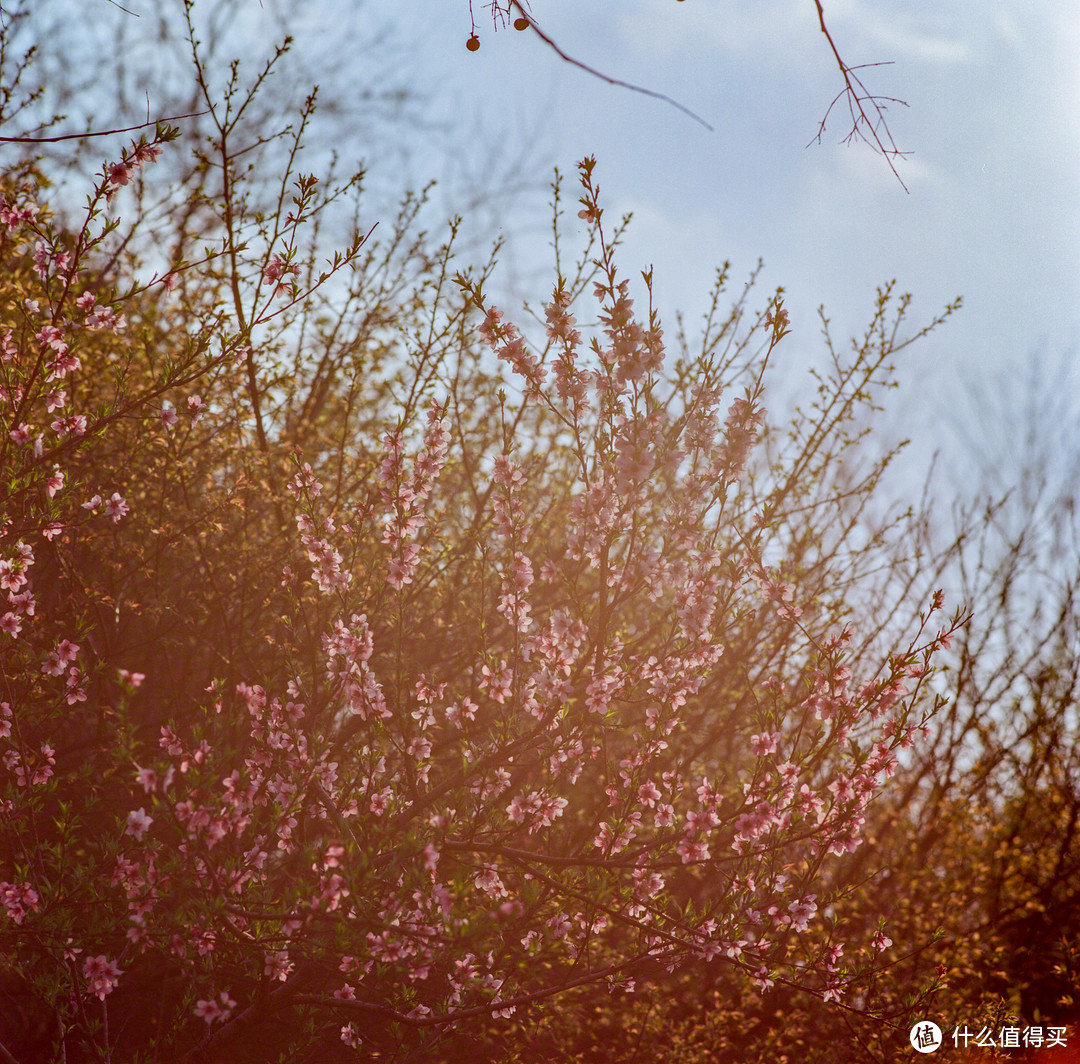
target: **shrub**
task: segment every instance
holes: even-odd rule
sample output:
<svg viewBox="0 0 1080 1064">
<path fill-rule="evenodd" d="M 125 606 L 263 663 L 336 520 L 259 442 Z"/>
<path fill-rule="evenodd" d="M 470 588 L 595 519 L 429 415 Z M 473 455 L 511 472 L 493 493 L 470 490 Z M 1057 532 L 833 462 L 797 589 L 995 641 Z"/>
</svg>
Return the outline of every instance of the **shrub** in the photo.
<svg viewBox="0 0 1080 1064">
<path fill-rule="evenodd" d="M 838 871 L 861 846 L 871 803 L 944 700 L 927 685 L 934 657 L 956 630 L 936 592 L 907 627 L 859 620 L 861 582 L 902 524 L 865 537 L 863 516 L 884 464 L 858 469 L 858 423 L 899 350 L 907 303 L 882 290 L 866 337 L 819 378 L 815 402 L 782 433 L 764 420 L 766 370 L 789 328 L 780 292 L 753 311 L 749 287 L 722 317 L 723 270 L 701 344 L 672 357 L 644 275 L 645 314 L 615 263 L 620 227 L 606 227 L 592 159 L 579 164 L 586 248 L 526 325 L 513 324 L 487 297 L 488 270 L 458 271 L 451 240 L 433 252 L 409 235 L 415 199 L 384 244 L 360 226 L 320 271 L 319 225 L 357 186 L 326 193 L 313 175 L 284 174 L 275 211 L 263 214 L 247 195 L 239 111 L 217 124 L 221 198 L 204 200 L 219 247 L 149 272 L 138 237 L 108 215 L 176 135 L 164 126 L 102 169 L 80 225 L 57 221 L 32 170 L 8 175 L 2 203 L 2 588 L 2 942 L 3 975 L 20 1009 L 0 1040 L 15 1059 L 62 1051 L 66 1059 L 350 1059 L 352 1050 L 398 1057 L 457 1038 L 511 1040 L 558 1001 L 597 986 L 617 996 L 693 965 L 724 972 L 741 994 L 788 987 L 859 1009 L 862 991 L 890 961 L 882 912 L 865 913 L 854 941 L 837 935 L 851 885 Z"/>
</svg>

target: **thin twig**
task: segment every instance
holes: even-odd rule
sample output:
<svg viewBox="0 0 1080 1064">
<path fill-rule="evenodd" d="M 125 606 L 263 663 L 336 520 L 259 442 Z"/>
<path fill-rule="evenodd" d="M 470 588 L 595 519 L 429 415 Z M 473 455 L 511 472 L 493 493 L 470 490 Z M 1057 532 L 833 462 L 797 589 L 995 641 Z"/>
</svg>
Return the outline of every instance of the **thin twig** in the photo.
<svg viewBox="0 0 1080 1064">
<path fill-rule="evenodd" d="M 18 143 L 35 144 L 56 143 L 71 140 L 80 140 L 131 132 L 165 123 L 198 117 L 207 114 L 203 111 L 151 120 L 132 126 L 101 131 L 92 131 L 47 137 L 31 137 L 27 136 L 7 137 L 0 137 L 0 142 L 7 143 Z"/>
<path fill-rule="evenodd" d="M 885 159 L 889 167 L 905 192 L 909 191 L 896 168 L 894 159 L 905 154 L 899 150 L 889 130 L 885 116 L 885 104 L 892 103 L 907 106 L 905 101 L 890 97 L 877 96 L 871 93 L 855 72 L 869 66 L 890 65 L 886 63 L 864 64 L 853 68 L 844 61 L 826 24 L 822 0 L 814 0 L 818 15 L 820 29 L 827 41 L 844 79 L 844 88 L 831 102 L 820 124 L 817 135 L 810 143 L 820 143 L 828 118 L 836 104 L 843 98 L 847 97 L 853 124 L 852 129 L 845 140 L 849 141 L 857 137 L 877 150 Z M 875 121 L 867 114 L 866 103 L 871 106 L 875 117 Z"/>
<path fill-rule="evenodd" d="M 542 30 L 531 16 L 518 2 L 514 0 L 513 5 L 528 22 L 530 27 L 537 36 L 564 61 L 609 84 L 627 89 L 666 102 L 700 124 L 710 132 L 714 131 L 713 127 L 697 114 L 668 95 L 607 75 L 581 61 L 570 56 L 549 36 Z"/>
</svg>

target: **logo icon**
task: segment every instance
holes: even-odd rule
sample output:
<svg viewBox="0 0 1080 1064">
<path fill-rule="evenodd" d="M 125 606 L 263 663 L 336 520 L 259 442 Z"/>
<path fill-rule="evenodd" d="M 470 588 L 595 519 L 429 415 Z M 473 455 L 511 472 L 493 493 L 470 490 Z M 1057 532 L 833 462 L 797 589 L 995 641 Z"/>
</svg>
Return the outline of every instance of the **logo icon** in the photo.
<svg viewBox="0 0 1080 1064">
<path fill-rule="evenodd" d="M 909 1036 L 910 1043 L 917 1052 L 925 1054 L 934 1052 L 942 1045 L 942 1033 L 940 1027 L 931 1021 L 921 1021 L 912 1027 Z"/>
</svg>

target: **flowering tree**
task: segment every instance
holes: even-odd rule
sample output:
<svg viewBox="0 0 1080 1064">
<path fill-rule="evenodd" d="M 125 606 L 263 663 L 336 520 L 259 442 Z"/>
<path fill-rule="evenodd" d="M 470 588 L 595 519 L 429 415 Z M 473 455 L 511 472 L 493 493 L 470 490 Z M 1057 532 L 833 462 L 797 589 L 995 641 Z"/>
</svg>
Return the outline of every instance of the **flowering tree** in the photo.
<svg viewBox="0 0 1080 1064">
<path fill-rule="evenodd" d="M 1028 400 L 979 397 L 979 411 L 991 439 L 974 438 L 963 484 L 948 487 L 970 498 L 973 466 L 982 498 L 954 511 L 951 528 L 935 510 L 903 545 L 909 555 L 880 570 L 902 599 L 940 585 L 975 607 L 972 619 L 940 658 L 952 700 L 931 724 L 931 737 L 906 756 L 883 797 L 868 809 L 864 845 L 848 860 L 824 869 L 824 893 L 851 891 L 830 931 L 847 944 L 873 934 L 877 914 L 887 913 L 890 965 L 869 970 L 849 994 L 864 1010 L 820 1009 L 811 998 L 778 986 L 759 999 L 746 1000 L 737 971 L 717 962 L 652 980 L 635 995 L 588 997 L 581 992 L 561 1005 L 558 1019 L 529 1042 L 546 1059 L 703 1063 L 721 1060 L 774 1059 L 788 1053 L 821 1064 L 891 1059 L 913 1025 L 932 1019 L 973 1057 L 1004 1058 L 1028 1046 L 1050 1061 L 1074 1054 L 1078 967 L 1077 871 L 1080 864 L 1077 718 L 1077 553 L 1075 439 L 1065 360 L 1056 367 L 1039 359 L 1022 390 Z M 500 1043 L 500 1031 L 491 1028 L 479 1056 Z M 1005 423 L 1017 434 L 1002 438 Z"/>
<path fill-rule="evenodd" d="M 856 476 L 851 426 L 900 347 L 905 304 L 883 290 L 865 339 L 821 377 L 815 402 L 782 437 L 764 419 L 765 376 L 789 326 L 779 293 L 754 312 L 747 289 L 725 318 L 715 305 L 699 347 L 671 354 L 644 275 L 645 314 L 615 261 L 620 228 L 605 223 L 592 159 L 579 164 L 584 251 L 564 266 L 536 313 L 515 323 L 488 298 L 488 271 L 457 271 L 450 243 L 432 253 L 407 237 L 415 202 L 380 246 L 365 225 L 320 269 L 319 226 L 356 186 L 328 193 L 314 176 L 286 172 L 268 212 L 249 195 L 251 138 L 235 73 L 224 103 L 203 86 L 215 130 L 199 190 L 201 257 L 184 211 L 170 260 L 156 271 L 115 215 L 176 134 L 165 126 L 103 166 L 79 224 L 61 224 L 32 169 L 7 174 L 3 194 L 0 586 L 7 597 L 0 617 L 1 957 L 27 1022 L 0 1028 L 7 1057 L 231 1059 L 299 1052 L 352 1060 L 355 1049 L 404 1054 L 497 1021 L 509 1026 L 581 986 L 626 993 L 654 973 L 719 962 L 757 994 L 782 985 L 855 1009 L 859 983 L 888 963 L 889 929 L 876 921 L 859 941 L 840 942 L 833 929 L 844 898 L 830 871 L 860 849 L 869 806 L 942 701 L 926 686 L 933 658 L 955 630 L 935 592 L 903 637 L 879 652 L 841 589 L 877 549 L 850 541 L 881 467 Z"/>
</svg>

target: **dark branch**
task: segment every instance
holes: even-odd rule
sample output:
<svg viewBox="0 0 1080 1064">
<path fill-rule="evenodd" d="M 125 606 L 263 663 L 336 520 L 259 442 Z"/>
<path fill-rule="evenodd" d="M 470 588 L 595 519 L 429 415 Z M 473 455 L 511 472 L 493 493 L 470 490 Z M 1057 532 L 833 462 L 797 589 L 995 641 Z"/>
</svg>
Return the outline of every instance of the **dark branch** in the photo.
<svg viewBox="0 0 1080 1064">
<path fill-rule="evenodd" d="M 35 144 L 56 143 L 71 140 L 80 140 L 108 136 L 136 131 L 165 123 L 198 117 L 207 113 L 206 110 L 162 119 L 151 120 L 132 126 L 100 131 L 91 131 L 46 137 L 17 136 L 13 137 L 0 137 L 0 142 L 7 143 L 16 143 Z"/>
<path fill-rule="evenodd" d="M 520 16 L 529 23 L 529 28 L 562 60 L 611 85 L 627 89 L 667 103 L 697 122 L 712 133 L 714 127 L 694 112 L 666 94 L 612 77 L 567 54 L 553 39 L 540 29 L 535 21 L 518 0 L 511 0 L 511 6 L 520 12 Z"/>
<path fill-rule="evenodd" d="M 895 160 L 905 154 L 899 150 L 888 128 L 885 111 L 889 103 L 907 106 L 905 101 L 894 98 L 875 95 L 870 92 L 855 71 L 889 63 L 864 64 L 856 67 L 849 66 L 841 56 L 826 23 L 821 0 L 814 0 L 818 15 L 820 28 L 826 39 L 843 77 L 844 87 L 831 102 L 822 120 L 815 138 L 810 143 L 820 143 L 829 117 L 837 103 L 846 98 L 853 127 L 845 138 L 846 143 L 858 138 L 880 153 L 905 191 L 909 191 L 896 169 Z"/>
</svg>

